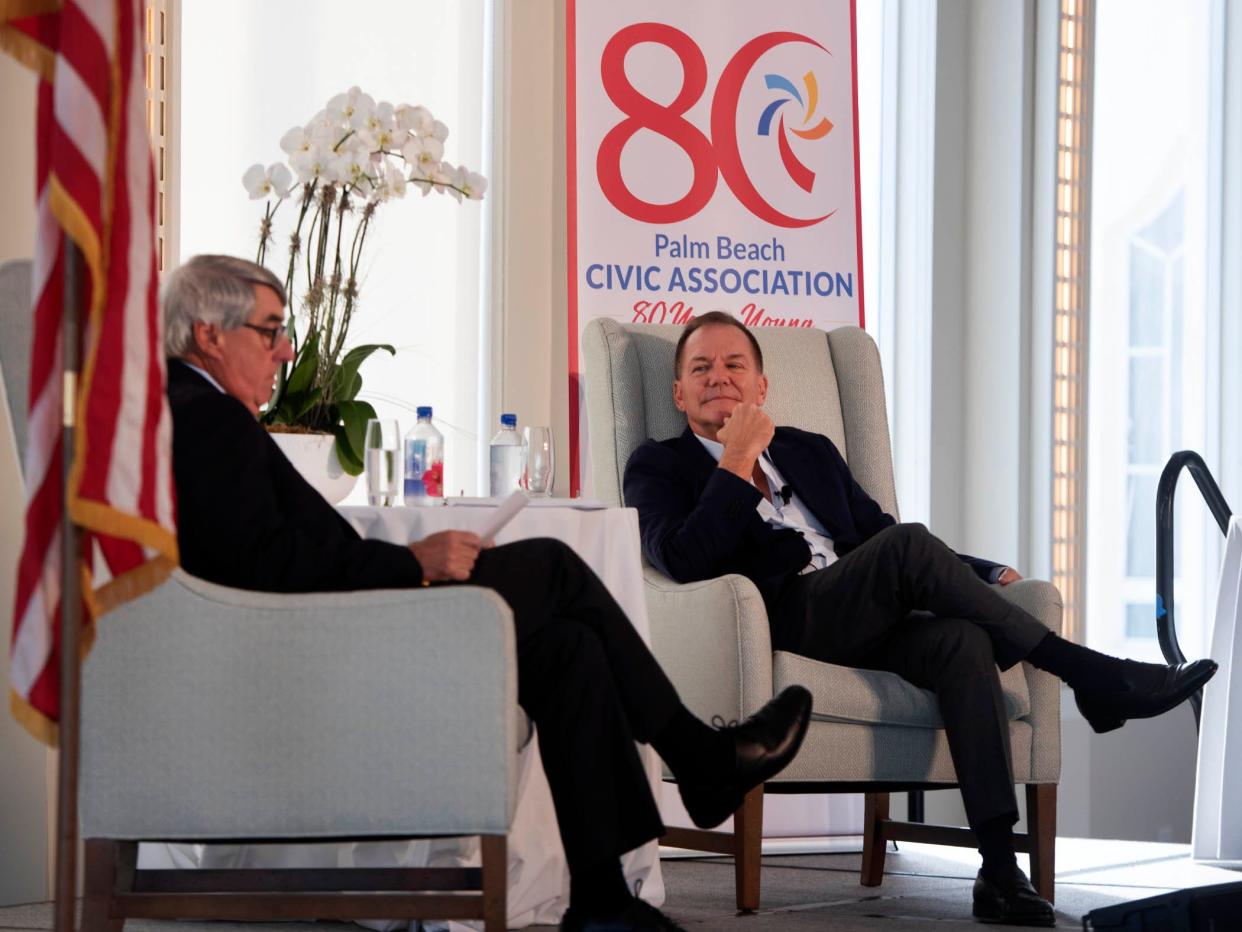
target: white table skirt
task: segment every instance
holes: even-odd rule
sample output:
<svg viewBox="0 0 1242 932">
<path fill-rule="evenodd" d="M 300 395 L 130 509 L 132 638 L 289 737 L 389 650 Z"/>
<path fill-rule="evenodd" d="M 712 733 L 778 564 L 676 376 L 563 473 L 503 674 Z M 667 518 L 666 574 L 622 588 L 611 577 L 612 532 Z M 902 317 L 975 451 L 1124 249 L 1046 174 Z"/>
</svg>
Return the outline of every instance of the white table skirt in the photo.
<svg viewBox="0 0 1242 932">
<path fill-rule="evenodd" d="M 568 903 L 568 875 L 549 789 L 537 751 L 537 736 L 519 752 L 518 800 L 509 843 L 508 927 L 557 923 Z M 478 840 L 436 839 L 423 841 L 263 846 L 142 844 L 140 867 L 383 867 L 478 864 Z M 645 641 L 650 641 L 643 586 L 637 516 L 633 509 L 580 510 L 568 507 L 552 507 L 542 504 L 525 508 L 497 537 L 497 545 L 534 537 L 554 537 L 570 545 L 600 577 Z M 364 536 L 405 544 L 444 529 L 483 531 L 491 517 L 493 506 L 451 506 L 410 508 L 341 507 L 340 512 Z M 631 889 L 641 882 L 642 897 L 658 906 L 665 900 L 656 841 L 651 841 L 622 858 L 625 875 Z M 649 746 L 638 746 L 656 799 L 660 799 L 661 777 L 659 760 Z M 378 921 L 363 924 L 388 931 L 405 923 Z M 476 928 L 474 924 L 452 922 L 448 929 Z M 423 923 L 426 929 L 446 927 L 442 924 Z"/>
</svg>

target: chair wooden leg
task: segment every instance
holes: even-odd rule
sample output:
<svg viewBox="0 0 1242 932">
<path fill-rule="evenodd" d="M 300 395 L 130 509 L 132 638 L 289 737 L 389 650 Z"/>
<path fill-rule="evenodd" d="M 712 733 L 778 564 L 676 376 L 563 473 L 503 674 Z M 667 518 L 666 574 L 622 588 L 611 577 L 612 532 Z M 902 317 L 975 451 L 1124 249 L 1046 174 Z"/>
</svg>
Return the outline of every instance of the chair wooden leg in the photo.
<svg viewBox="0 0 1242 932">
<path fill-rule="evenodd" d="M 1057 784 L 1027 784 L 1026 789 L 1027 817 L 1030 851 L 1031 881 L 1038 893 L 1049 902 L 1054 902 L 1055 886 L 1056 801 L 1057 793 Z"/>
<path fill-rule="evenodd" d="M 882 882 L 884 873 L 886 852 L 886 843 L 883 833 L 883 823 L 889 819 L 890 796 L 888 793 L 866 793 L 865 798 L 864 835 L 860 883 L 865 886 L 879 886 Z"/>
<path fill-rule="evenodd" d="M 131 892 L 137 856 L 137 842 L 119 842 L 103 839 L 87 839 L 84 844 L 84 898 L 82 916 L 82 932 L 122 932 L 125 920 L 123 916 L 113 917 L 112 912 L 115 894 Z"/>
<path fill-rule="evenodd" d="M 505 932 L 507 920 L 507 843 L 505 835 L 486 835 L 481 837 L 482 881 L 484 932 Z"/>
<path fill-rule="evenodd" d="M 741 912 L 752 912 L 758 909 L 760 901 L 763 811 L 763 788 L 761 784 L 749 792 L 734 817 L 735 863 L 735 883 L 737 908 Z"/>
</svg>

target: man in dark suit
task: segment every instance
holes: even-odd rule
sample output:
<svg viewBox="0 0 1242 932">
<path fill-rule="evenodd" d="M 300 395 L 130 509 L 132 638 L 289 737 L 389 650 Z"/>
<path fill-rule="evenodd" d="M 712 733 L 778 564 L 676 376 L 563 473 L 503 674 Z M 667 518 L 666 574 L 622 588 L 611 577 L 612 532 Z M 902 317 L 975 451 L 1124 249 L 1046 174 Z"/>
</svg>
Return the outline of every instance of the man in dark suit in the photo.
<svg viewBox="0 0 1242 932">
<path fill-rule="evenodd" d="M 255 418 L 272 393 L 276 372 L 294 356 L 286 333 L 284 288 L 268 270 L 249 262 L 221 256 L 198 256 L 173 272 L 164 292 L 164 314 L 181 558 L 187 572 L 224 585 L 262 591 L 297 592 L 471 584 L 494 588 L 512 608 L 516 633 L 519 703 L 535 723 L 571 877 L 570 906 L 561 925 L 566 930 L 668 930 L 677 928 L 657 910 L 629 894 L 618 856 L 664 833 L 634 741 L 652 743 L 677 777 L 682 796 L 696 823 L 717 825 L 735 810 L 746 791 L 778 772 L 793 758 L 806 731 L 810 694 L 798 687 L 784 692 L 743 724 L 716 731 L 689 714 L 648 649 L 597 577 L 570 549 L 554 540 L 532 540 L 495 548 L 466 531 L 442 532 L 405 546 L 363 539 L 301 478 Z"/>
<path fill-rule="evenodd" d="M 1172 667 L 1116 659 L 1065 641 L 989 587 L 1021 578 L 1011 567 L 955 553 L 920 524 L 898 524 L 855 482 L 841 454 L 827 437 L 791 428 L 777 428 L 762 409 L 768 389 L 759 345 L 746 327 L 724 312 L 711 312 L 686 324 L 675 353 L 674 402 L 688 417 L 684 434 L 660 443 L 649 440 L 632 455 L 623 478 L 626 504 L 638 508 L 644 551 L 653 565 L 677 581 L 688 582 L 734 572 L 754 580 L 767 604 L 773 647 L 829 662 L 895 672 L 916 685 L 936 692 L 969 823 L 978 837 L 983 861 L 973 892 L 975 916 L 998 921 L 1050 925 L 1056 922 L 1051 906 L 1036 893 L 1015 861 L 1012 827 L 1017 818 L 1005 706 L 997 672 L 1024 659 L 1073 686 L 1080 710 L 1098 732 L 1118 727 L 1128 718 L 1156 715 L 1182 702 L 1212 676 L 1216 665 L 1208 660 Z"/>
</svg>

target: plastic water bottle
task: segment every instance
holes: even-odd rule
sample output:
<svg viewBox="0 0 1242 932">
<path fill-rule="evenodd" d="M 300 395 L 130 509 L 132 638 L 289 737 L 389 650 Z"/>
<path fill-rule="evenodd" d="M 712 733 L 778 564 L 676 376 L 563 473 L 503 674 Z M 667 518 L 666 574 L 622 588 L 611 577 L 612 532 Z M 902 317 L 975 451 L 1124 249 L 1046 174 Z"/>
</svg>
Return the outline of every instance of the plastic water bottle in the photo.
<svg viewBox="0 0 1242 932">
<path fill-rule="evenodd" d="M 489 443 L 490 465 L 490 496 L 495 497 L 506 497 L 518 489 L 522 470 L 523 448 L 522 440 L 516 429 L 516 415 L 508 413 L 500 416 L 501 427 Z"/>
<path fill-rule="evenodd" d="M 404 443 L 405 462 L 404 499 L 407 506 L 417 506 L 443 503 L 443 436 L 432 424 L 432 407 L 420 405 L 417 409 L 417 422 L 407 434 Z"/>
</svg>

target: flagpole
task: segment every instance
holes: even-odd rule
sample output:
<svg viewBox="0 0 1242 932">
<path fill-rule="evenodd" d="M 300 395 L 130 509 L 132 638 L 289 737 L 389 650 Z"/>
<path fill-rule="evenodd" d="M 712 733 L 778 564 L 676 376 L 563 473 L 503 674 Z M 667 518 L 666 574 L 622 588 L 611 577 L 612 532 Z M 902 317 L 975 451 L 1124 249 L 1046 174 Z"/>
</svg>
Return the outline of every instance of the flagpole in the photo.
<svg viewBox="0 0 1242 932">
<path fill-rule="evenodd" d="M 63 419 L 62 452 L 65 501 L 62 518 L 62 589 L 61 593 L 59 745 L 54 932 L 73 932 L 76 926 L 75 911 L 77 884 L 79 742 L 80 727 L 80 641 L 82 602 L 80 587 L 81 532 L 70 516 L 68 505 L 69 477 L 73 461 L 77 384 L 80 354 L 79 338 L 84 286 L 82 253 L 66 233 L 63 238 L 64 285 L 62 330 L 63 368 Z"/>
</svg>

